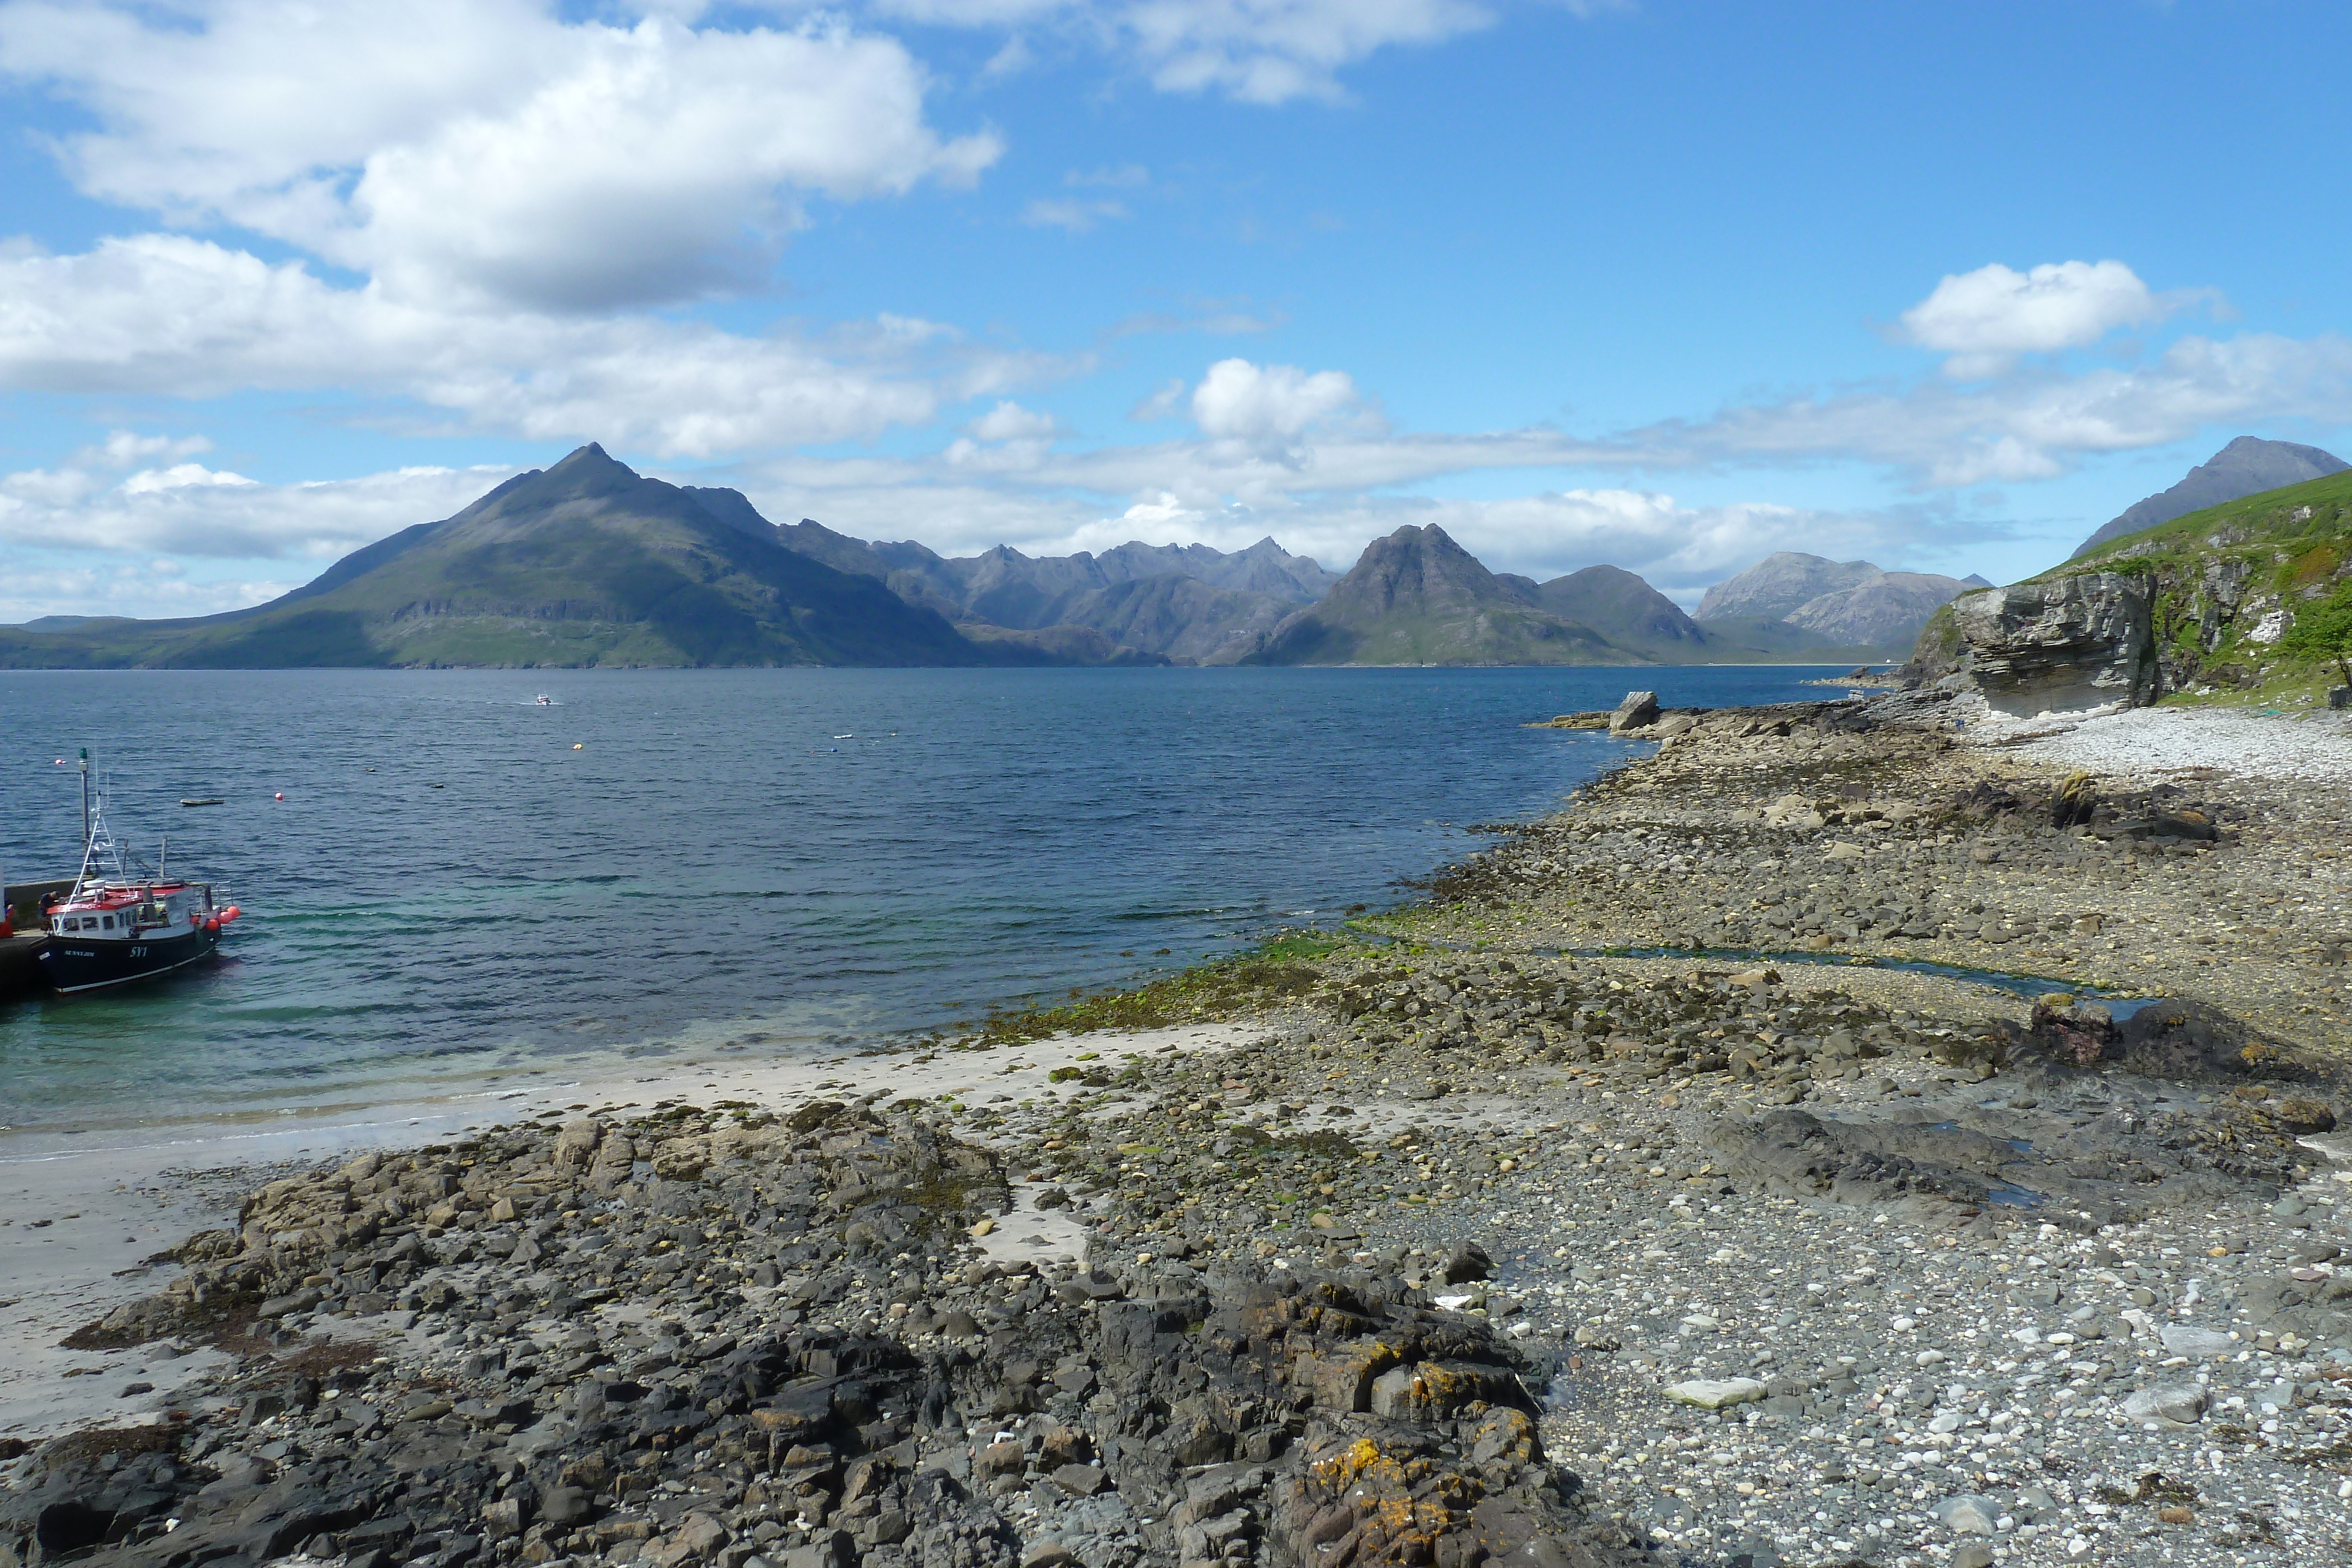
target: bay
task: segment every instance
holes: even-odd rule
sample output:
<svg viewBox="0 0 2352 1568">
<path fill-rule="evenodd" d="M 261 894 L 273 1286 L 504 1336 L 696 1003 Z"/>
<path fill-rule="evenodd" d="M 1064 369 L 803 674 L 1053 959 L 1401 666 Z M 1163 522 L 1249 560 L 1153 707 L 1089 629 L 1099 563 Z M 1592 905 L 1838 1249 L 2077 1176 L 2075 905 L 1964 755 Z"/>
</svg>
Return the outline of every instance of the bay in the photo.
<svg viewBox="0 0 2352 1568">
<path fill-rule="evenodd" d="M 1819 697 L 1814 667 L 1637 669 L 9 672 L 0 675 L 0 862 L 13 881 L 68 873 L 77 851 L 79 800 L 68 758 L 87 745 L 110 784 L 110 823 L 145 857 L 214 883 L 245 909 L 216 964 L 144 988 L 0 1003 L 0 1130 L 59 1133 L 373 1103 L 502 1071 L 684 1052 L 804 1053 L 955 1025 L 995 1005 L 1137 980 L 1297 927 L 1398 902 L 1398 883 L 1475 848 L 1467 825 L 1539 815 L 1627 750 L 1606 736 L 1523 727 L 1555 712 L 1611 706 L 1631 686 L 1654 687 L 1669 706 Z"/>
</svg>

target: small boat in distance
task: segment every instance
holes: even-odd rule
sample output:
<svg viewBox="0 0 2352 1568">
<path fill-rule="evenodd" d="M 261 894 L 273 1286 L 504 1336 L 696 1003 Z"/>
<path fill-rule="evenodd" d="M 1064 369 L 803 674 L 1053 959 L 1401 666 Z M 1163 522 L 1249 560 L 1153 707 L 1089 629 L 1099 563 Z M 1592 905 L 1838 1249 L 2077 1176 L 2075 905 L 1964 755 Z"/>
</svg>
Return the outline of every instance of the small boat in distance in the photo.
<svg viewBox="0 0 2352 1568">
<path fill-rule="evenodd" d="M 44 979 L 59 993 L 80 992 L 163 975 L 214 955 L 224 928 L 242 913 L 236 905 L 216 903 L 212 887 L 165 875 L 161 861 L 151 873 L 112 840 L 104 821 L 104 799 L 90 800 L 86 751 L 82 758 L 85 852 L 72 889 L 61 898 L 52 894 L 43 902 L 48 938 L 38 957 Z"/>
<path fill-rule="evenodd" d="M 534 700 L 536 706 L 554 706 L 551 695 L 542 693 L 538 695 Z"/>
</svg>

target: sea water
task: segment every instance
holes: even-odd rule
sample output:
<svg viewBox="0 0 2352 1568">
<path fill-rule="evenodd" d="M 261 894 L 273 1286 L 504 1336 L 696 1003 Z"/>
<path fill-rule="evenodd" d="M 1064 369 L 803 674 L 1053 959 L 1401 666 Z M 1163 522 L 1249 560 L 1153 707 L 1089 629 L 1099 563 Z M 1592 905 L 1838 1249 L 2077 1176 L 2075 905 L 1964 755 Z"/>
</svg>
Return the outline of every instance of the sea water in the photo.
<svg viewBox="0 0 2352 1568">
<path fill-rule="evenodd" d="M 90 748 L 116 837 L 242 906 L 216 961 L 153 985 L 0 1004 L 0 1129 L 52 1133 L 368 1104 L 499 1072 L 696 1051 L 800 1053 L 954 1026 L 999 1006 L 1144 979 L 1293 926 L 1320 926 L 1410 896 L 1399 884 L 1475 847 L 1475 826 L 1541 815 L 1635 744 L 1526 725 L 1559 712 L 1613 706 L 1630 686 L 1654 688 L 1669 706 L 1822 697 L 1813 667 L 1643 669 L 12 672 L 0 674 L 0 862 L 14 882 L 70 873 L 79 851 L 78 750 Z"/>
</svg>

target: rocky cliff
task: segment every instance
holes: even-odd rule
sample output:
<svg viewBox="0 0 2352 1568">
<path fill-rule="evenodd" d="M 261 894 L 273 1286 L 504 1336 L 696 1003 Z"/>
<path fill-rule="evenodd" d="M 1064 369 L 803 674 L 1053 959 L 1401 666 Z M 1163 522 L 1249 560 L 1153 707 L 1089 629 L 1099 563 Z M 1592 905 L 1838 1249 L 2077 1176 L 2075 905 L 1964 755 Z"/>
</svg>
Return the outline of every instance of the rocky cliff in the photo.
<svg viewBox="0 0 2352 1568">
<path fill-rule="evenodd" d="M 2300 614 L 2352 591 L 2352 471 L 2236 499 L 2112 541 L 2084 559 L 2018 585 L 1964 596 L 1940 612 L 1924 632 L 1906 673 L 1916 685 L 1976 687 L 2000 710 L 2029 714 L 2123 701 L 2144 704 L 2169 692 L 2249 688 L 2299 670 L 2280 647 Z"/>
<path fill-rule="evenodd" d="M 2091 571 L 1962 595 L 1924 636 L 1910 670 L 1919 683 L 1942 689 L 1977 689 L 1998 712 L 2027 716 L 2048 711 L 2072 711 L 2116 703 L 2137 705 L 2158 695 L 2161 684 L 2151 635 L 2150 587 L 2145 577 Z"/>
</svg>

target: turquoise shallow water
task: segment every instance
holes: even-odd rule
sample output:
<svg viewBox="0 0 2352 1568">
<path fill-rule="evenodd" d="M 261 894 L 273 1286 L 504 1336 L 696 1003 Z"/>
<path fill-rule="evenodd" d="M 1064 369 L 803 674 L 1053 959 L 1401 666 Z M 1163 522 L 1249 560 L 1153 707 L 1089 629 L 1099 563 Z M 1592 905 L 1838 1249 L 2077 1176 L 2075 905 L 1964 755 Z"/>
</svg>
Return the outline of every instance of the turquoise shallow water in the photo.
<svg viewBox="0 0 2352 1568">
<path fill-rule="evenodd" d="M 1398 894 L 1393 885 L 1472 847 L 1465 825 L 1537 815 L 1623 752 L 1604 736 L 1521 727 L 1555 712 L 1612 705 L 1631 685 L 1654 686 L 1670 706 L 1819 697 L 1806 668 L 1650 670 L 1201 670 L 526 672 L 136 672 L 0 674 L 0 863 L 18 881 L 70 870 L 79 816 L 72 770 L 53 764 L 85 744 L 110 778 L 113 829 L 149 856 L 167 833 L 173 866 L 214 879 L 247 910 L 216 966 L 142 990 L 0 1005 L 0 1127 L 56 1131 L 372 1103 L 501 1070 L 689 1051 L 799 1051 L 940 1026 L 1013 998 L 1128 980 Z"/>
</svg>

